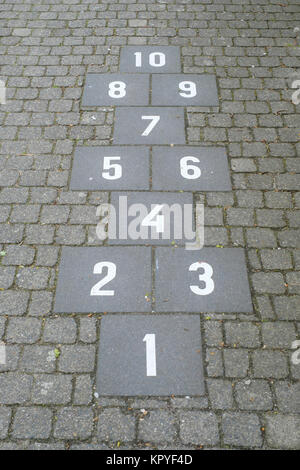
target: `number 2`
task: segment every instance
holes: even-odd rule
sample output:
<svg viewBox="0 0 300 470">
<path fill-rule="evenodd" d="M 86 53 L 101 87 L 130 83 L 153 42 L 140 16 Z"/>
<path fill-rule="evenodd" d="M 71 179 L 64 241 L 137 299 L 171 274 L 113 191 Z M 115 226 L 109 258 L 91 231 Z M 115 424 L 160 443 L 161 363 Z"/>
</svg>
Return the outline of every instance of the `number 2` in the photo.
<svg viewBox="0 0 300 470">
<path fill-rule="evenodd" d="M 107 267 L 107 272 L 106 276 L 94 285 L 91 290 L 90 293 L 91 296 L 113 296 L 115 292 L 114 290 L 101 290 L 102 287 L 115 278 L 116 274 L 116 265 L 111 262 L 105 261 L 103 262 L 99 262 L 95 264 L 93 272 L 95 274 L 102 274 L 103 268 Z"/>
</svg>

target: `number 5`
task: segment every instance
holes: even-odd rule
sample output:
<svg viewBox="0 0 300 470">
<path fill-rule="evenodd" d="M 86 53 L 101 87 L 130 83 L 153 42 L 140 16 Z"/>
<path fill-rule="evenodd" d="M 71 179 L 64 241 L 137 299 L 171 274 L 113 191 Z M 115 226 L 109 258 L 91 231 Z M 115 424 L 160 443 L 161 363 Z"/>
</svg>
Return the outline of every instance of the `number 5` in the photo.
<svg viewBox="0 0 300 470">
<path fill-rule="evenodd" d="M 148 136 L 160 120 L 160 116 L 142 116 L 141 119 L 144 120 L 151 120 L 151 122 L 147 127 L 143 133 L 140 135 L 144 136 Z"/>
<path fill-rule="evenodd" d="M 104 157 L 103 162 L 103 170 L 106 170 L 102 172 L 102 177 L 108 180 L 113 180 L 118 179 L 122 177 L 122 167 L 120 164 L 116 163 L 111 163 L 112 161 L 117 160 L 121 160 L 121 156 L 113 156 L 109 157 Z M 113 170 L 113 174 L 110 174 L 109 171 L 111 169 Z"/>
</svg>

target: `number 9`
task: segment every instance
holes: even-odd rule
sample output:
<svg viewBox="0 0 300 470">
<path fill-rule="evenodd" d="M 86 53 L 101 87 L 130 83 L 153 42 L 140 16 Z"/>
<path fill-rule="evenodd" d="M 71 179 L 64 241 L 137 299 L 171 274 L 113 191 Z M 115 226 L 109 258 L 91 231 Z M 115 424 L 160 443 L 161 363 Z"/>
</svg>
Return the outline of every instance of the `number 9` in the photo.
<svg viewBox="0 0 300 470">
<path fill-rule="evenodd" d="M 196 96 L 197 94 L 196 85 L 194 82 L 190 81 L 183 81 L 179 83 L 179 89 L 181 90 L 179 93 L 182 97 L 187 98 L 192 98 Z"/>
</svg>

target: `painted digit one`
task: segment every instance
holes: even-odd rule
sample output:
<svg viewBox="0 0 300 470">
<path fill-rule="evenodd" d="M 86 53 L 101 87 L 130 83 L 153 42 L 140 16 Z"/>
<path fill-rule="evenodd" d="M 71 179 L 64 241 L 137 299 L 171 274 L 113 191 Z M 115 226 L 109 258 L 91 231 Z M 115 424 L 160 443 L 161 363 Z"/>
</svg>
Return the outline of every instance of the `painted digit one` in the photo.
<svg viewBox="0 0 300 470">
<path fill-rule="evenodd" d="M 2 80 L 0 80 L 0 104 L 4 104 L 5 106 L 6 102 L 6 91 L 5 82 Z"/>
</svg>

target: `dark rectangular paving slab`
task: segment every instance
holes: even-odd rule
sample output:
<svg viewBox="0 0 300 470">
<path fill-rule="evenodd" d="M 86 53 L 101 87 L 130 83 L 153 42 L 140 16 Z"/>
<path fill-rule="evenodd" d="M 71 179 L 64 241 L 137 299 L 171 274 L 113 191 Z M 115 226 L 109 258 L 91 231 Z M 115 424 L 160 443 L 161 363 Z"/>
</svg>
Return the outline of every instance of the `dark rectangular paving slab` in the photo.
<svg viewBox="0 0 300 470">
<path fill-rule="evenodd" d="M 114 144 L 142 144 L 146 145 L 157 144 L 186 144 L 185 130 L 184 113 L 184 108 L 150 107 L 129 107 L 127 108 L 117 108 L 115 116 L 114 139 Z"/>
<path fill-rule="evenodd" d="M 188 229 L 192 230 L 194 228 L 193 197 L 191 193 L 152 192 L 114 192 L 111 196 L 111 205 L 115 208 L 116 214 L 116 229 L 117 238 L 112 238 L 107 242 L 110 244 L 123 244 L 127 245 L 136 244 L 148 244 L 152 245 L 173 244 L 183 244 L 194 240 L 193 235 L 188 239 L 185 235 Z M 186 214 L 191 213 L 191 224 L 184 226 L 184 209 Z M 154 214 L 153 210 L 161 205 L 162 207 L 160 211 Z M 163 218 L 161 226 L 159 223 L 158 217 Z M 139 237 L 141 233 L 145 234 L 144 238 Z M 147 214 L 151 216 L 145 221 Z M 174 222 L 175 219 L 174 214 L 176 215 L 176 225 Z M 126 219 L 126 214 L 129 214 Z M 143 226 L 141 225 L 144 220 Z"/>
<path fill-rule="evenodd" d="M 173 73 L 180 72 L 181 70 L 180 48 L 176 46 L 126 46 L 121 48 L 120 65 L 120 72 L 138 73 Z"/>
<path fill-rule="evenodd" d="M 140 147 L 124 146 L 120 147 L 114 146 L 92 147 L 82 146 L 76 148 L 74 158 L 71 178 L 70 189 L 77 190 L 124 190 L 128 189 L 139 190 L 149 190 L 149 148 L 145 147 Z"/>
<path fill-rule="evenodd" d="M 191 106 L 219 106 L 218 95 L 215 75 L 178 74 L 160 75 L 157 74 L 152 77 L 152 96 L 151 105 L 164 105 L 168 106 L 172 105 Z"/>
<path fill-rule="evenodd" d="M 189 251 L 182 248 L 167 248 L 161 247 L 155 249 L 155 300 L 156 304 L 155 311 L 160 312 L 237 312 L 249 313 L 253 310 L 249 286 L 244 250 L 239 248 L 206 248 L 196 251 Z"/>
<path fill-rule="evenodd" d="M 79 312 L 81 313 L 98 312 L 151 312 L 151 303 L 149 299 L 151 291 L 151 249 L 146 247 L 128 247 L 124 248 L 114 247 L 63 247 L 57 285 L 54 312 L 61 313 Z"/>
<path fill-rule="evenodd" d="M 100 395 L 139 396 L 145 395 L 149 396 L 192 395 L 204 395 L 202 355 L 200 324 L 200 319 L 198 315 L 182 315 L 178 316 L 170 315 L 109 315 L 102 318 L 101 322 L 97 377 L 97 390 Z"/>
<path fill-rule="evenodd" d="M 153 147 L 152 154 L 152 186 L 153 190 L 162 190 L 209 191 L 231 191 L 231 184 L 225 147 L 205 147 L 177 146 L 175 147 Z"/>
<path fill-rule="evenodd" d="M 87 74 L 83 94 L 82 105 L 87 107 L 94 106 L 126 106 L 130 105 L 137 106 L 144 106 L 149 104 L 149 76 L 146 75 L 122 74 L 113 73 L 115 74 Z"/>
</svg>

